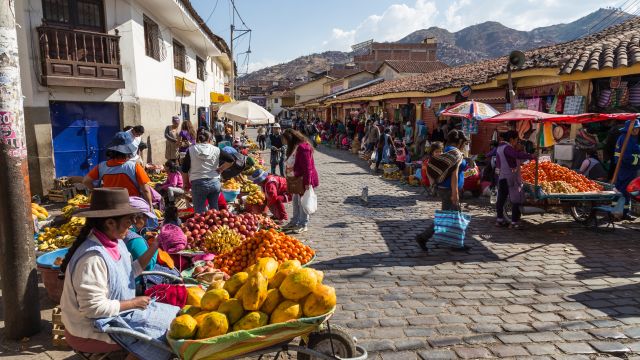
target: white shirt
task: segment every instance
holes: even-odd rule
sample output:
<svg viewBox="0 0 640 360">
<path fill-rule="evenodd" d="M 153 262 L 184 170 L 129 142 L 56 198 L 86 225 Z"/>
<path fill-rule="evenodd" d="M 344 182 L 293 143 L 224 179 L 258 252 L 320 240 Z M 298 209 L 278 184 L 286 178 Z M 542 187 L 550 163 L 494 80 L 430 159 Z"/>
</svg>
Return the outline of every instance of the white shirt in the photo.
<svg viewBox="0 0 640 360">
<path fill-rule="evenodd" d="M 69 267 L 65 273 L 64 286 L 60 304 L 62 311 L 62 321 L 66 329 L 71 335 L 81 338 L 93 339 L 112 344 L 116 343 L 107 334 L 96 331 L 93 324 L 96 319 L 117 316 L 120 312 L 120 301 L 108 299 L 108 272 L 107 265 L 101 257 L 93 253 L 87 253 L 78 260 L 74 271 L 71 275 Z M 133 261 L 132 266 L 135 277 L 139 276 L 143 270 L 138 261 Z M 100 243 L 97 238 L 92 234 L 85 240 Z M 127 253 L 120 256 L 132 256 Z"/>
</svg>

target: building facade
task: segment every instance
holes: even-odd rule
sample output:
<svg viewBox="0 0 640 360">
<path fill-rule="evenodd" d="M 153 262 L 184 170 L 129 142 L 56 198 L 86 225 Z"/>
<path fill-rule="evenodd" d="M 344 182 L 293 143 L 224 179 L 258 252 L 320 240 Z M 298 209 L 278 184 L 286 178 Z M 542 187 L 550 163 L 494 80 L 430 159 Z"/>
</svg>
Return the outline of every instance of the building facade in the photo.
<svg viewBox="0 0 640 360">
<path fill-rule="evenodd" d="M 207 120 L 212 99 L 225 94 L 225 85 L 234 74 L 227 44 L 207 27 L 187 0 L 21 0 L 17 2 L 18 35 L 31 185 L 32 193 L 45 194 L 57 176 L 82 176 L 104 158 L 104 150 L 114 133 L 128 125 L 143 125 L 146 130 L 143 139 L 149 147 L 145 160 L 157 163 L 164 162 L 165 141 L 163 132 L 174 114 L 198 127 L 198 120 Z"/>
</svg>

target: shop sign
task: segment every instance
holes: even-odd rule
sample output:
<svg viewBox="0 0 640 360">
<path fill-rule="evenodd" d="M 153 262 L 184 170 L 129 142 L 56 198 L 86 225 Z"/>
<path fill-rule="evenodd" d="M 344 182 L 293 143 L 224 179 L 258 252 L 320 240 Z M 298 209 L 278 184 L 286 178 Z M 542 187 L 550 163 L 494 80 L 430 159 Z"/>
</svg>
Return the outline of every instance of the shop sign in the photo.
<svg viewBox="0 0 640 360">
<path fill-rule="evenodd" d="M 472 91 L 471 87 L 467 85 L 466 85 L 462 87 L 459 92 L 460 92 L 460 95 L 465 98 L 469 97 L 471 95 L 471 91 Z"/>
<path fill-rule="evenodd" d="M 427 108 L 431 108 L 432 103 L 432 99 L 430 98 L 426 98 L 424 101 L 424 106 Z"/>
</svg>

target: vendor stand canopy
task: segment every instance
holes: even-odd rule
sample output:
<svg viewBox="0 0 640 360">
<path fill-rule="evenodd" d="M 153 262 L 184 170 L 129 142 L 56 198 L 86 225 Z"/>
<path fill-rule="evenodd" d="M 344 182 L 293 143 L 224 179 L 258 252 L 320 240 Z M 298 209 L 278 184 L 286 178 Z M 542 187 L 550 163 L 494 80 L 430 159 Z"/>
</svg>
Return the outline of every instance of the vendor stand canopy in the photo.
<svg viewBox="0 0 640 360">
<path fill-rule="evenodd" d="M 440 116 L 461 117 L 469 119 L 473 119 L 480 120 L 490 118 L 495 116 L 500 113 L 496 109 L 489 105 L 481 102 L 471 101 L 466 101 L 451 106 L 445 109 L 438 114 Z"/>
<path fill-rule="evenodd" d="M 602 121 L 612 120 L 625 121 L 630 119 L 634 119 L 639 115 L 632 113 L 616 113 L 612 114 L 594 113 L 587 113 L 572 115 L 568 115 L 550 114 L 532 110 L 521 109 L 508 111 L 484 120 L 482 122 L 491 123 L 499 123 L 511 121 L 521 121 L 544 122 L 554 123 L 575 124 L 581 124 Z"/>
<path fill-rule="evenodd" d="M 218 111 L 217 115 L 241 124 L 250 125 L 261 125 L 274 123 L 275 121 L 274 115 L 262 107 L 250 101 L 236 101 L 222 105 Z"/>
</svg>

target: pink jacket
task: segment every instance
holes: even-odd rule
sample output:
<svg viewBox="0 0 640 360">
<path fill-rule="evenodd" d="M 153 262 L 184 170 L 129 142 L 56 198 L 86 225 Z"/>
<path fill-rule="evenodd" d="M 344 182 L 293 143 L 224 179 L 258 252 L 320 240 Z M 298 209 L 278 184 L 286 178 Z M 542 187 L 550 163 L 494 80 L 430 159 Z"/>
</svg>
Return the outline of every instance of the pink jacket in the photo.
<svg viewBox="0 0 640 360">
<path fill-rule="evenodd" d="M 319 186 L 319 178 L 315 166 L 313 155 L 313 149 L 311 145 L 306 142 L 299 144 L 296 150 L 296 156 L 294 166 L 294 176 L 298 177 L 303 176 L 303 183 L 305 186 L 310 185 L 315 188 Z"/>
<path fill-rule="evenodd" d="M 176 173 L 169 173 L 167 178 L 164 184 L 162 184 L 161 189 L 165 190 L 169 188 L 170 187 L 183 188 L 183 180 L 182 175 L 178 172 Z"/>
</svg>

